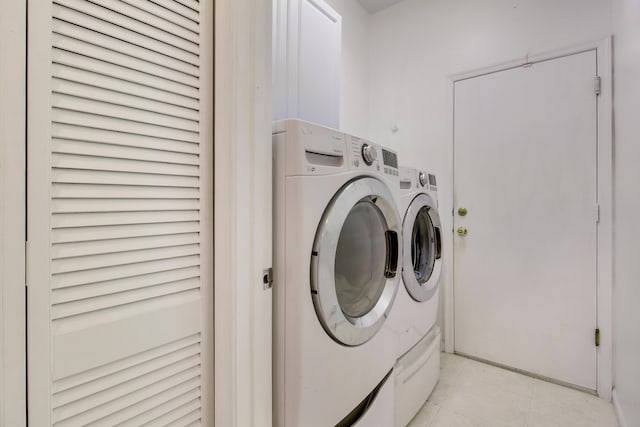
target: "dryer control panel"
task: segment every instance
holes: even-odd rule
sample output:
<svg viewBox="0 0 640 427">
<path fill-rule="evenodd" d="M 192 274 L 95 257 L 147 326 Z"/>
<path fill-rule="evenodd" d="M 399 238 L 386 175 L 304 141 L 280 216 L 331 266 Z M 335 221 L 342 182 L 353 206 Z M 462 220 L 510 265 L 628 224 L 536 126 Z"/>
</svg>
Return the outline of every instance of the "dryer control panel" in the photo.
<svg viewBox="0 0 640 427">
<path fill-rule="evenodd" d="M 418 191 L 437 192 L 436 176 L 430 173 L 416 169 L 404 167 L 400 167 L 400 189 L 404 191 L 409 191 L 413 192 Z"/>
</svg>

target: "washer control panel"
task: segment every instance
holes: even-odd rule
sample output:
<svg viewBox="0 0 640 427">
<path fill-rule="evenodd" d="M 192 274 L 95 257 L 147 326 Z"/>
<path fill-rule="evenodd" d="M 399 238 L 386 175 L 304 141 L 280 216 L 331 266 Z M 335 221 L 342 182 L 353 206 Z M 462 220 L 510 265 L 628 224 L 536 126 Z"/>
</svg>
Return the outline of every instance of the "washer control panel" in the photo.
<svg viewBox="0 0 640 427">
<path fill-rule="evenodd" d="M 393 178 L 394 180 L 399 178 L 398 158 L 396 153 L 377 144 L 354 136 L 348 137 L 350 148 L 349 153 L 351 158 L 350 165 L 351 169 L 370 170 L 384 174 L 389 177 Z"/>
</svg>

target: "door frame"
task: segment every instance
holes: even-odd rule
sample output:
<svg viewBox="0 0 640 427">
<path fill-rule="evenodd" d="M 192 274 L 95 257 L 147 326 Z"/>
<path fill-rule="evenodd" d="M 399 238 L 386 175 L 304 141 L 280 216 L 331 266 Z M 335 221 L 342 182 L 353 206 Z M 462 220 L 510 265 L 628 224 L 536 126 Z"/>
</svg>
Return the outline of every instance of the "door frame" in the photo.
<svg viewBox="0 0 640 427">
<path fill-rule="evenodd" d="M 454 164 L 455 82 L 548 60 L 560 58 L 589 51 L 596 51 L 597 74 L 601 77 L 601 89 L 597 105 L 597 191 L 600 215 L 597 231 L 597 259 L 596 263 L 597 299 L 596 319 L 600 334 L 600 345 L 597 349 L 597 393 L 602 399 L 610 400 L 612 395 L 613 381 L 613 203 L 613 184 L 612 71 L 612 38 L 608 37 L 601 40 L 533 55 L 529 55 L 503 63 L 449 76 L 449 142 L 448 156 L 451 169 L 452 192 L 453 188 L 455 166 Z M 446 353 L 454 353 L 455 334 L 454 327 L 454 254 L 453 245 L 449 244 L 446 248 L 446 257 L 451 260 L 446 266 L 446 277 L 451 278 L 444 285 L 444 345 Z M 452 240 L 454 231 L 452 226 L 450 238 Z M 453 208 L 451 214 L 453 218 Z"/>
<path fill-rule="evenodd" d="M 26 307 L 25 284 L 25 222 L 26 208 L 25 204 L 26 166 L 26 40 L 26 0 L 19 0 L 5 3 L 0 19 L 0 34 L 3 41 L 0 51 L 1 80 L 0 85 L 0 426 L 26 426 Z"/>
<path fill-rule="evenodd" d="M 272 290 L 262 282 L 266 268 L 272 267 L 272 107 L 272 3 L 252 0 L 215 0 L 215 61 L 214 202 L 214 268 L 215 426 L 272 426 Z"/>
</svg>

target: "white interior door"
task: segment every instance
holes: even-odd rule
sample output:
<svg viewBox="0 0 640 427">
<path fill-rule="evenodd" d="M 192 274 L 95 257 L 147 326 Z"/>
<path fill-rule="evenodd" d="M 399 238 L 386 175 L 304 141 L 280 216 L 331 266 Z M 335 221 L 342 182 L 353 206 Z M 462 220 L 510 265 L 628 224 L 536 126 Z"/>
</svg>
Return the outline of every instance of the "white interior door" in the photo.
<svg viewBox="0 0 640 427">
<path fill-rule="evenodd" d="M 581 53 L 455 82 L 454 203 L 454 233 L 455 351 L 590 389 L 596 390 L 596 351 L 594 336 L 596 326 L 597 172 L 597 97 L 593 86 L 596 73 L 596 51 Z M 458 235 L 458 227 L 466 228 L 468 235 Z M 459 215 L 458 208 L 467 208 L 466 216 Z"/>
<path fill-rule="evenodd" d="M 34 426 L 137 425 L 212 425 L 212 294 L 212 81 L 213 3 L 194 0 L 106 0 L 98 2 L 83 0 L 30 0 L 29 5 L 28 118 L 28 338 L 29 424 Z"/>
</svg>

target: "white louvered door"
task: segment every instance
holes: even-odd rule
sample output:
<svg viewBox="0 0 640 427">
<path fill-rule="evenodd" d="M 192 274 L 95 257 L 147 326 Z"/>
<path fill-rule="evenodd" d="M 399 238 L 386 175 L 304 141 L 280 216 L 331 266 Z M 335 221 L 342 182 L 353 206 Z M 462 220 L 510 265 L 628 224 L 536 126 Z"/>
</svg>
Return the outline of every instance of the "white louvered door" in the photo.
<svg viewBox="0 0 640 427">
<path fill-rule="evenodd" d="M 141 425 L 212 425 L 213 388 L 212 259 L 212 83 L 213 1 L 187 0 L 29 0 L 28 123 L 28 333 L 29 422 L 30 426 Z"/>
</svg>

